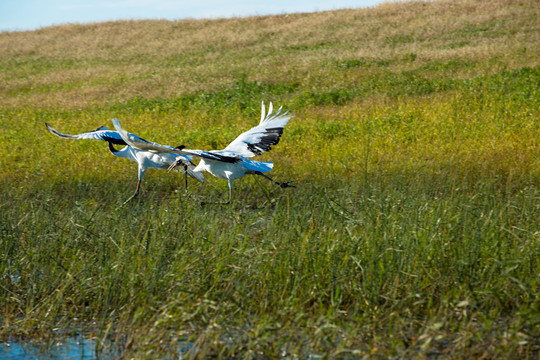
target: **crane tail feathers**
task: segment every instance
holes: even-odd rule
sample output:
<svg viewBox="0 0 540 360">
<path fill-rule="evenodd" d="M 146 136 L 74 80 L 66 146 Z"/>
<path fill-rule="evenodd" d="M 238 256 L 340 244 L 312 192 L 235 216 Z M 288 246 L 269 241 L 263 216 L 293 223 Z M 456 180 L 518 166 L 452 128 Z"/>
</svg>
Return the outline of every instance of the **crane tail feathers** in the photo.
<svg viewBox="0 0 540 360">
<path fill-rule="evenodd" d="M 204 182 L 204 177 L 202 173 L 200 172 L 195 172 L 188 168 L 187 172 L 189 176 L 197 180 L 202 183 Z"/>
</svg>

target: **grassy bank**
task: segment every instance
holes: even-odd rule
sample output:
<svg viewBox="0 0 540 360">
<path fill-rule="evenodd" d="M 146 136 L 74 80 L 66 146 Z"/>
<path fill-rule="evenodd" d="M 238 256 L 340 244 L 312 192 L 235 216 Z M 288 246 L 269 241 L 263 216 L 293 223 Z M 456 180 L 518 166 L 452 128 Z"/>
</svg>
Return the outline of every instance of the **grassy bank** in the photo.
<svg viewBox="0 0 540 360">
<path fill-rule="evenodd" d="M 83 329 L 102 342 L 103 351 L 111 344 L 125 356 L 149 358 L 188 352 L 192 356 L 277 357 L 437 357 L 536 358 L 539 351 L 540 174 L 539 13 L 535 2 L 438 1 L 386 4 L 370 9 L 209 21 L 137 21 L 53 27 L 30 32 L 0 33 L 0 144 L 0 232 L 0 338 L 53 338 L 55 334 Z M 218 201 L 226 196 L 226 182 L 207 176 L 203 185 L 190 181 L 186 196 L 181 175 L 150 170 L 145 176 L 141 197 L 125 208 L 117 208 L 136 186 L 136 164 L 109 155 L 106 143 L 61 140 L 45 132 L 44 121 L 66 134 L 92 130 L 117 116 L 126 129 L 158 143 L 208 149 L 220 148 L 257 123 L 261 100 L 283 106 L 294 114 L 279 145 L 259 159 L 276 162 L 272 175 L 280 181 L 296 180 L 297 189 L 280 189 L 260 179 L 245 178 L 235 183 L 235 202 L 230 206 L 200 206 L 202 200 Z"/>
</svg>

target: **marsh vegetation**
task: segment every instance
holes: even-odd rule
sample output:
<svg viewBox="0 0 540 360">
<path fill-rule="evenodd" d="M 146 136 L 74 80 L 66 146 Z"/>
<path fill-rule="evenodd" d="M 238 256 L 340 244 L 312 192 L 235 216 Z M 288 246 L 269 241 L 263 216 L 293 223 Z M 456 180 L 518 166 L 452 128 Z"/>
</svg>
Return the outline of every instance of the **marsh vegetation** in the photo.
<svg viewBox="0 0 540 360">
<path fill-rule="evenodd" d="M 50 27 L 34 31 L 0 33 L 0 304 L 0 339 L 43 338 L 85 327 L 101 352 L 115 344 L 125 357 L 149 358 L 176 355 L 256 358 L 303 357 L 536 358 L 540 350 L 540 225 L 540 11 L 536 1 L 442 1 L 390 3 L 368 9 L 217 20 L 129 21 Z M 45 121 L 66 134 L 91 130 L 117 117 L 128 130 L 158 143 L 207 149 L 220 148 L 258 122 L 261 99 L 282 106 L 295 115 L 285 129 L 281 142 L 259 160 L 276 162 L 271 176 L 284 181 L 295 179 L 297 189 L 272 188 L 264 179 L 245 178 L 235 183 L 235 201 L 229 206 L 200 206 L 201 199 L 221 201 L 227 184 L 208 175 L 203 185 L 192 181 L 186 196 L 181 175 L 148 170 L 140 198 L 125 208 L 117 209 L 136 184 L 133 163 L 112 157 L 103 142 L 62 141 L 46 132 Z"/>
</svg>

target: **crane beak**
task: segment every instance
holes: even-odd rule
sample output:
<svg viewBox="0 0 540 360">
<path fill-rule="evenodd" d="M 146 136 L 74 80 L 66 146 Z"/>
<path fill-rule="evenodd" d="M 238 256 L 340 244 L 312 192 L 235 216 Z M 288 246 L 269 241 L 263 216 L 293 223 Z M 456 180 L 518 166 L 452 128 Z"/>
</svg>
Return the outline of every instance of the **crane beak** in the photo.
<svg viewBox="0 0 540 360">
<path fill-rule="evenodd" d="M 179 156 L 177 156 L 177 160 L 175 161 L 169 166 L 168 171 L 169 172 L 171 172 L 174 168 L 178 166 L 181 161 L 179 158 L 181 157 Z"/>
</svg>

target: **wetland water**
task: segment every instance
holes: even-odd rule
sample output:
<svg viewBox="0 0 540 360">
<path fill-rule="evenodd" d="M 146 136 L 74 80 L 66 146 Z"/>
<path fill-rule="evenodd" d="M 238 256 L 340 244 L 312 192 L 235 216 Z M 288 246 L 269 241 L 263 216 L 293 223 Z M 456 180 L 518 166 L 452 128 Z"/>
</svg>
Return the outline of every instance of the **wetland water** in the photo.
<svg viewBox="0 0 540 360">
<path fill-rule="evenodd" d="M 38 360 L 67 359 L 73 360 L 106 359 L 114 359 L 114 356 L 100 353 L 99 356 L 96 356 L 96 341 L 82 336 L 73 336 L 49 342 L 25 341 L 10 341 L 0 343 L 0 359 L 5 360 L 33 359 Z"/>
<path fill-rule="evenodd" d="M 105 349 L 102 345 L 97 352 L 97 345 L 99 340 L 83 334 L 79 335 L 60 337 L 48 340 L 38 340 L 34 339 L 0 342 L 0 360 L 54 360 L 109 360 L 122 358 L 123 346 L 110 341 L 106 341 Z M 170 348 L 170 354 L 163 355 L 162 359 L 174 359 L 181 358 L 193 348 L 193 344 L 187 341 L 181 341 L 174 346 Z"/>
</svg>

